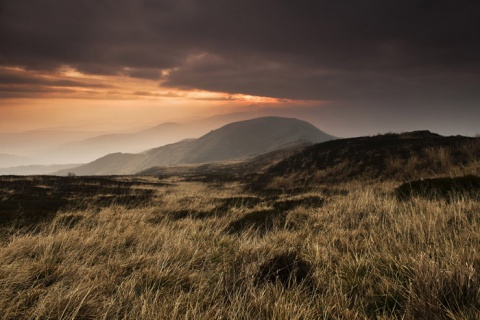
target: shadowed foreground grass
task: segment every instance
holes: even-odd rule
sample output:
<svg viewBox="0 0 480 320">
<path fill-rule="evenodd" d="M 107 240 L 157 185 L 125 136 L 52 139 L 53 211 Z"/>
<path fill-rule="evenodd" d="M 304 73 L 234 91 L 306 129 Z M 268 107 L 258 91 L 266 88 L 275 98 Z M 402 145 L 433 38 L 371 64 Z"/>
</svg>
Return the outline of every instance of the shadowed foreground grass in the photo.
<svg viewBox="0 0 480 320">
<path fill-rule="evenodd" d="M 51 221 L 41 223 L 34 229 L 4 225 L 0 253 L 0 318 L 5 319 L 385 319 L 478 319 L 480 310 L 480 200 L 478 194 L 452 193 L 448 199 L 411 196 L 408 200 L 397 199 L 395 190 L 401 183 L 387 182 L 364 184 L 356 182 L 320 186 L 315 190 L 293 196 L 263 197 L 244 193 L 241 185 L 233 183 L 223 186 L 186 182 L 159 187 L 148 205 L 134 207 L 115 204 L 98 209 L 88 207 L 58 212 Z"/>
</svg>

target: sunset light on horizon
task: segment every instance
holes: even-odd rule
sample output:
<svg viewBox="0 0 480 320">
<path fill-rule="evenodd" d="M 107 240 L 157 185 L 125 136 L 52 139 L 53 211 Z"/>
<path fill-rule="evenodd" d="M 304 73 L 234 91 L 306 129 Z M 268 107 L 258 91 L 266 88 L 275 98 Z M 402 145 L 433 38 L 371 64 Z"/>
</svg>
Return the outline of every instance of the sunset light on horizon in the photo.
<svg viewBox="0 0 480 320">
<path fill-rule="evenodd" d="M 74 127 L 108 133 L 130 131 L 171 121 L 184 122 L 230 114 L 229 121 L 268 115 L 275 115 L 303 119 L 334 135 L 343 137 L 426 129 L 446 135 L 456 134 L 473 135 L 479 132 L 480 114 L 480 44 L 474 31 L 480 28 L 478 16 L 480 5 L 477 1 L 407 1 L 392 3 L 378 0 L 365 2 L 337 1 L 294 3 L 290 1 L 240 2 L 181 0 L 59 1 L 5 0 L 0 7 L 0 132 L 19 132 L 44 128 Z"/>
<path fill-rule="evenodd" d="M 52 72 L 32 70 L 16 66 L 2 66 L 0 72 L 4 79 L 19 79 L 20 81 L 0 85 L 2 105 L 2 117 L 0 121 L 0 132 L 16 131 L 37 129 L 41 127 L 69 125 L 73 126 L 98 121 L 123 123 L 124 130 L 134 127 L 157 124 L 162 121 L 185 121 L 219 114 L 244 111 L 253 108 L 275 108 L 276 106 L 321 104 L 321 101 L 301 101 L 244 94 L 234 94 L 194 89 L 164 88 L 159 80 L 137 78 L 126 75 L 98 75 L 82 73 L 68 66 L 63 66 Z M 111 130 L 115 128 L 106 126 L 103 130 Z"/>
</svg>

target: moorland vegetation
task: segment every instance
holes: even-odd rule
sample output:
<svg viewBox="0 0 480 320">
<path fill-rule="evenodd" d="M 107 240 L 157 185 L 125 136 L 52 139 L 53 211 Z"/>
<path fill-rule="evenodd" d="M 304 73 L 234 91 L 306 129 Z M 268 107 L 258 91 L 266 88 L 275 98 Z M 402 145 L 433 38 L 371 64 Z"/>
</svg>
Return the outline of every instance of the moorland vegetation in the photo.
<svg viewBox="0 0 480 320">
<path fill-rule="evenodd" d="M 360 143 L 333 141 L 275 155 L 271 164 L 262 157 L 249 163 L 207 166 L 178 170 L 157 168 L 163 175 L 122 176 L 100 177 L 0 176 L 0 314 L 2 319 L 406 319 L 478 319 L 480 309 L 480 140 L 476 138 L 443 141 L 438 138 L 403 134 L 372 137 Z"/>
</svg>

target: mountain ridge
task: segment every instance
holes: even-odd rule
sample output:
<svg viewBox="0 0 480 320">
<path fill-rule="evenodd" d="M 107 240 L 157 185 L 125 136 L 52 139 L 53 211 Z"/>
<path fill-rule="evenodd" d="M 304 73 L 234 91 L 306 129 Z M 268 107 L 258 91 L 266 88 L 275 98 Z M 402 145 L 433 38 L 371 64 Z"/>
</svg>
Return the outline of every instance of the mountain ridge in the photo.
<svg viewBox="0 0 480 320">
<path fill-rule="evenodd" d="M 0 168 L 6 168 L 14 166 L 27 165 L 33 160 L 30 158 L 9 153 L 0 153 Z"/>
<path fill-rule="evenodd" d="M 183 140 L 175 143 L 152 149 L 136 154 L 113 153 L 82 166 L 73 169 L 73 173 L 81 175 L 126 174 L 134 174 L 151 167 L 177 164 L 204 163 L 227 160 L 252 158 L 252 157 L 288 146 L 296 142 L 301 143 L 308 141 L 315 143 L 335 139 L 335 137 L 327 134 L 305 121 L 292 118 L 272 117 L 263 117 L 234 122 L 212 131 L 196 139 Z M 56 174 L 67 174 L 64 170 Z"/>
<path fill-rule="evenodd" d="M 57 165 L 33 165 L 17 166 L 5 168 L 0 168 L 0 175 L 49 175 L 60 170 L 66 170 L 80 166 L 81 164 L 63 164 Z"/>
</svg>

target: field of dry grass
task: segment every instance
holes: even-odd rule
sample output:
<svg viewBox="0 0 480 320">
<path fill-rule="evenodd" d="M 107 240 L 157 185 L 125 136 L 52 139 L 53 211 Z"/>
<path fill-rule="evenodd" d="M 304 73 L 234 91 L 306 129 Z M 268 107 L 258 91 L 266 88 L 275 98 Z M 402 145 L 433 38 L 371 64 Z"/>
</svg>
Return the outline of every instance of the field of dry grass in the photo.
<svg viewBox="0 0 480 320">
<path fill-rule="evenodd" d="M 5 319 L 398 319 L 479 319 L 480 308 L 480 196 L 476 193 L 467 193 L 457 190 L 447 198 L 414 195 L 406 199 L 399 198 L 394 190 L 401 184 L 393 181 L 373 182 L 354 181 L 324 185 L 318 184 L 312 189 L 281 194 L 269 193 L 258 194 L 248 193 L 239 182 L 223 184 L 177 181 L 156 185 L 154 179 L 144 178 L 145 184 L 135 184 L 130 188 L 154 190 L 154 196 L 135 206 L 112 202 L 108 205 L 98 207 L 91 198 L 82 206 L 65 206 L 47 221 L 24 225 L 12 221 L 3 223 L 0 251 L 0 318 Z"/>
</svg>

